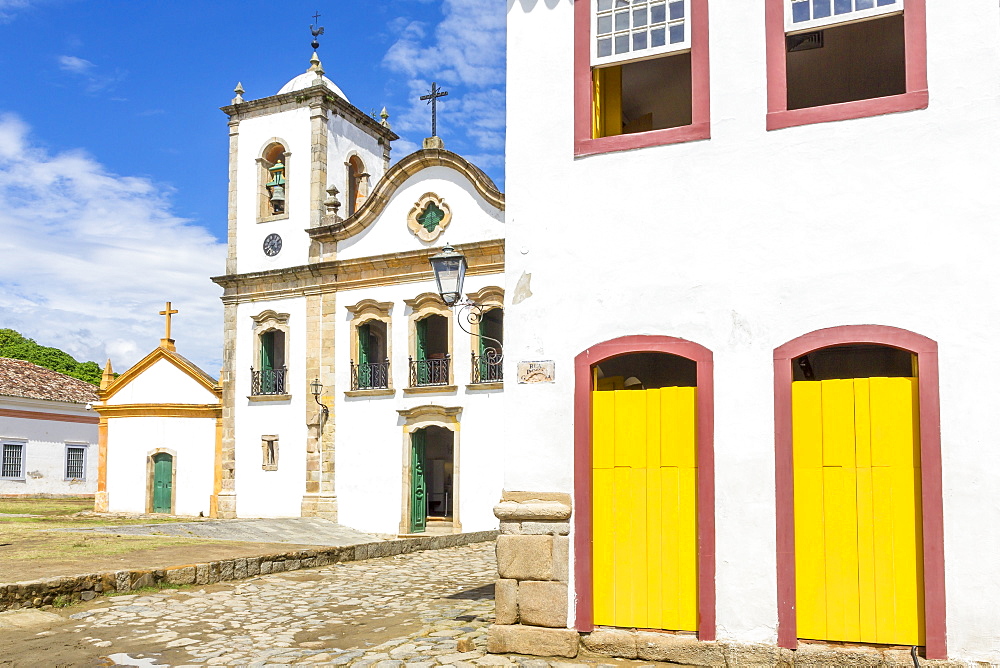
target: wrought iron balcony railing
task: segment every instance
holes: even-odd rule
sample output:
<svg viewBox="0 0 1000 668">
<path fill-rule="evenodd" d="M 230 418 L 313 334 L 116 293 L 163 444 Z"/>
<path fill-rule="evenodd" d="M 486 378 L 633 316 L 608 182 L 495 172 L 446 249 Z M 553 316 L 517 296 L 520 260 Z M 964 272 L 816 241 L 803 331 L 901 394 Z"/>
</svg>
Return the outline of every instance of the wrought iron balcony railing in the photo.
<svg viewBox="0 0 1000 668">
<path fill-rule="evenodd" d="M 352 360 L 351 365 L 351 390 L 378 389 L 387 389 L 389 386 L 389 359 L 382 362 L 375 363 L 355 364 Z"/>
<path fill-rule="evenodd" d="M 474 353 L 472 355 L 472 366 L 471 383 L 475 384 L 480 383 L 494 383 L 503 381 L 503 367 L 501 355 L 491 350 L 487 350 L 485 355 L 479 356 Z"/>
<path fill-rule="evenodd" d="M 279 395 L 286 394 L 286 378 L 287 370 L 284 366 L 279 368 L 273 369 L 255 370 L 251 368 L 251 395 L 255 396 L 264 395 Z"/>
<path fill-rule="evenodd" d="M 411 387 L 439 385 L 448 385 L 450 378 L 450 355 L 446 354 L 439 358 L 420 360 L 409 359 L 410 383 Z"/>
</svg>

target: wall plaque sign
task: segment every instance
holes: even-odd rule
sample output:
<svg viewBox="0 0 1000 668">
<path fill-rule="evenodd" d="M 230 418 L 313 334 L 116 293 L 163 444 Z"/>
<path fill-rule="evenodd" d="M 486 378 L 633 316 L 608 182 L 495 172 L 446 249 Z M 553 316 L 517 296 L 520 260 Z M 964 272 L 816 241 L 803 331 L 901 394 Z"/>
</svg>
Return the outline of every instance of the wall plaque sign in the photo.
<svg viewBox="0 0 1000 668">
<path fill-rule="evenodd" d="M 555 365 L 554 361 L 518 361 L 517 378 L 519 384 L 548 383 L 554 382 Z"/>
</svg>

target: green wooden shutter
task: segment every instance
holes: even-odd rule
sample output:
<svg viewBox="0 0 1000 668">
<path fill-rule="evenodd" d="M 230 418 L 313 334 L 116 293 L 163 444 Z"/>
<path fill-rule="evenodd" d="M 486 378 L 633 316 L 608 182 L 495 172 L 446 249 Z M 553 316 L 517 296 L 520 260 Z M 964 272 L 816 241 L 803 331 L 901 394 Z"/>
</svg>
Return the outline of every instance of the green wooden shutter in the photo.
<svg viewBox="0 0 1000 668">
<path fill-rule="evenodd" d="M 416 321 L 416 345 L 417 375 L 418 385 L 426 384 L 430 382 L 429 366 L 426 362 L 427 358 L 427 340 L 428 320 L 424 319 Z"/>
<path fill-rule="evenodd" d="M 358 365 L 364 365 L 369 364 L 370 360 L 370 325 L 366 323 L 358 327 Z"/>
<path fill-rule="evenodd" d="M 261 370 L 273 370 L 274 350 L 274 332 L 267 332 L 261 336 L 261 355 L 260 366 Z"/>
<path fill-rule="evenodd" d="M 425 456 L 426 434 L 424 430 L 419 430 L 411 433 L 411 523 L 410 530 L 412 534 L 426 531 L 427 505 L 426 480 L 424 471 L 425 463 Z"/>
</svg>

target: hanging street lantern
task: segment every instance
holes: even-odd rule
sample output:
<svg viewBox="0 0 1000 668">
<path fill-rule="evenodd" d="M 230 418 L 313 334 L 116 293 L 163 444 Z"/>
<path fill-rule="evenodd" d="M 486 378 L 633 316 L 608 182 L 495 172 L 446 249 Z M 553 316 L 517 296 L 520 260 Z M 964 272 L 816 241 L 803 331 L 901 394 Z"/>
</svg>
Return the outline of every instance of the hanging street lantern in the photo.
<svg viewBox="0 0 1000 668">
<path fill-rule="evenodd" d="M 449 306 L 455 305 L 461 298 L 467 266 L 467 262 L 465 256 L 457 252 L 451 245 L 446 245 L 440 253 L 429 258 L 434 274 L 438 292 L 444 302 Z"/>
</svg>

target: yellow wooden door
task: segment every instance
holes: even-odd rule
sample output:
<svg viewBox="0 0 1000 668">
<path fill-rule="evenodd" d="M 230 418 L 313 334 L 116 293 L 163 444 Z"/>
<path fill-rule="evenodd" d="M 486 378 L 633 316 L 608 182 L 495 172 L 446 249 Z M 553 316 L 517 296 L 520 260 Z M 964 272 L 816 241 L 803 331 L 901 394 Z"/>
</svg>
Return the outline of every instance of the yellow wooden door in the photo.
<svg viewBox="0 0 1000 668">
<path fill-rule="evenodd" d="M 792 383 L 797 636 L 808 639 L 912 645 L 924 645 L 922 542 L 917 378 L 865 378 Z"/>
<path fill-rule="evenodd" d="M 596 625 L 697 631 L 696 387 L 672 387 L 638 391 L 593 391 L 593 551 L 594 621 Z"/>
</svg>

